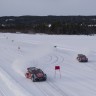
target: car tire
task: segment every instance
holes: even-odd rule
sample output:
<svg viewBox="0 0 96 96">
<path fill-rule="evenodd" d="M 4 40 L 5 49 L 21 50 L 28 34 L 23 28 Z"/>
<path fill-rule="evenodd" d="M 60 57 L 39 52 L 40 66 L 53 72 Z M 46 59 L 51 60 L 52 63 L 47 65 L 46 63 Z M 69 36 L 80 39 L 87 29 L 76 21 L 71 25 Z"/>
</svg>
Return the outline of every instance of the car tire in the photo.
<svg viewBox="0 0 96 96">
<path fill-rule="evenodd" d="M 46 82 L 47 77 L 46 73 L 44 77 L 46 78 L 44 79 Z"/>
<path fill-rule="evenodd" d="M 34 83 L 36 81 L 34 77 L 34 76 L 33 74 L 31 79 Z"/>
<path fill-rule="evenodd" d="M 81 62 L 81 58 L 77 59 L 80 61 L 78 62 Z"/>
<path fill-rule="evenodd" d="M 33 82 L 37 82 L 36 81 L 33 77 Z"/>
</svg>

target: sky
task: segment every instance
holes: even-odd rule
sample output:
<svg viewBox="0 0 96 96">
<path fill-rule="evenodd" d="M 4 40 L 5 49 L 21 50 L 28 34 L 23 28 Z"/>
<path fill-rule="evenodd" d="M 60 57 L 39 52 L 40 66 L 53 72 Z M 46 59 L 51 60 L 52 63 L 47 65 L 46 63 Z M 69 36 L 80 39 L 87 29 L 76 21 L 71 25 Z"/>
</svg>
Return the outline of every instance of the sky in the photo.
<svg viewBox="0 0 96 96">
<path fill-rule="evenodd" d="M 30 15 L 36 15 L 40 16 L 55 15 L 59 16 L 62 15 L 64 16 L 69 15 L 96 15 L 96 0 L 0 0 L 0 16 L 15 16 Z"/>
</svg>

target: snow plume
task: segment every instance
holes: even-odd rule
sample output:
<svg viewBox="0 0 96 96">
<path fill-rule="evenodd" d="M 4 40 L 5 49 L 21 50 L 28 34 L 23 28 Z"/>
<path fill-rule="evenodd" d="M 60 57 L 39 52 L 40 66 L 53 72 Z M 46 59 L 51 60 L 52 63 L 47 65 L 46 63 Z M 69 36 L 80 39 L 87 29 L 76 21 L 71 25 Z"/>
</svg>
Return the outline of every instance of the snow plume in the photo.
<svg viewBox="0 0 96 96">
<path fill-rule="evenodd" d="M 48 45 L 46 44 L 40 44 L 39 46 L 39 43 L 37 48 L 36 46 L 36 48 L 31 50 L 26 54 L 21 57 L 22 58 L 17 58 L 13 63 L 13 69 L 22 76 L 24 77 L 24 73 L 26 72 L 26 68 L 31 67 L 29 66 L 33 67 L 32 66 L 36 67 L 37 63 L 37 62 L 40 58 L 45 56 L 49 54 L 51 52 L 53 52 L 51 51 L 55 48 L 51 45 L 49 47 L 49 43 Z"/>
</svg>

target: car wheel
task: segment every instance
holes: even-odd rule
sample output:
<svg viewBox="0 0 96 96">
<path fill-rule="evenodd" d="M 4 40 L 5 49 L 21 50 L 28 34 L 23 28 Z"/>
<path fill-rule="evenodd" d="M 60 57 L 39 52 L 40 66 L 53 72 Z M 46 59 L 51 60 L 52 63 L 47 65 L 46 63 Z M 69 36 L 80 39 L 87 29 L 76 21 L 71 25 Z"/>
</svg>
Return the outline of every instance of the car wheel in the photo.
<svg viewBox="0 0 96 96">
<path fill-rule="evenodd" d="M 34 77 L 34 76 L 33 74 L 31 79 L 34 83 L 36 81 Z"/>
<path fill-rule="evenodd" d="M 33 77 L 33 82 L 37 82 L 36 81 Z"/>
<path fill-rule="evenodd" d="M 81 58 L 77 59 L 80 61 L 78 62 L 81 62 Z"/>
<path fill-rule="evenodd" d="M 46 82 L 47 77 L 46 73 L 44 77 L 46 78 L 44 79 Z"/>
</svg>

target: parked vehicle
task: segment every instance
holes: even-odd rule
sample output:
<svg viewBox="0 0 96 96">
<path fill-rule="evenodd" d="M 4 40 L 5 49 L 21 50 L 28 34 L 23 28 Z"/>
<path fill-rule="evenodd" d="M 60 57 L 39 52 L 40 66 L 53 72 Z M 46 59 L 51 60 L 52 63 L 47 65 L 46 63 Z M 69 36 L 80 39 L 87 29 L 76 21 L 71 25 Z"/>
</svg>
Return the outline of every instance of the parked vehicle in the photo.
<svg viewBox="0 0 96 96">
<path fill-rule="evenodd" d="M 40 81 L 46 81 L 47 77 L 47 76 L 42 70 L 35 67 L 31 67 L 27 68 L 27 73 L 25 74 L 26 78 L 28 78 L 32 80 L 33 82 Z"/>
<path fill-rule="evenodd" d="M 82 54 L 78 54 L 77 59 L 79 62 L 88 62 L 88 58 L 84 55 Z"/>
</svg>

